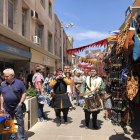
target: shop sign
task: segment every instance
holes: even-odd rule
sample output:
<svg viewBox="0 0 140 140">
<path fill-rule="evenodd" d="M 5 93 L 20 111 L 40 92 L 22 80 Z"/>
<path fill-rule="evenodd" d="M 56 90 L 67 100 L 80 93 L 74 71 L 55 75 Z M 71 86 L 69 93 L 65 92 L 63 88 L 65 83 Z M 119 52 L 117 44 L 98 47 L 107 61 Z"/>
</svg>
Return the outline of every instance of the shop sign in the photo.
<svg viewBox="0 0 140 140">
<path fill-rule="evenodd" d="M 8 52 L 9 53 L 17 55 L 28 58 L 32 59 L 30 58 L 32 58 L 32 54 L 29 52 L 23 50 L 10 45 L 3 42 L 0 42 L 0 51 Z"/>
<path fill-rule="evenodd" d="M 65 69 L 69 69 L 69 66 L 64 66 Z"/>
<path fill-rule="evenodd" d="M 43 65 L 50 66 L 50 57 L 49 57 L 45 55 L 43 55 Z"/>
</svg>

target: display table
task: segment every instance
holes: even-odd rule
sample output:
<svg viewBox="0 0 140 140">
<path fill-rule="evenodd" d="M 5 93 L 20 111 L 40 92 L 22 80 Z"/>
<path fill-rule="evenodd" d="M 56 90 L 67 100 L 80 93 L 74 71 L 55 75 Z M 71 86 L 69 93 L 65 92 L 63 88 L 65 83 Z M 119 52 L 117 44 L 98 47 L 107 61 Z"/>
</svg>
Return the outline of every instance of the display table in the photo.
<svg viewBox="0 0 140 140">
<path fill-rule="evenodd" d="M 6 120 L 7 116 L 1 115 L 0 118 L 0 140 L 2 140 L 2 136 L 4 125 L 4 121 Z"/>
</svg>

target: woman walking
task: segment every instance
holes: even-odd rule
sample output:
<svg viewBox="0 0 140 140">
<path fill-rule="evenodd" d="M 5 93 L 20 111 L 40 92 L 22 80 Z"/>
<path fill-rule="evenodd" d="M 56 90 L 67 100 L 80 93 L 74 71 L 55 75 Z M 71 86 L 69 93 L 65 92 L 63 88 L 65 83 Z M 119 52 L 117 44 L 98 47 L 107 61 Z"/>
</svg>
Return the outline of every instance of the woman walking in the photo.
<svg viewBox="0 0 140 140">
<path fill-rule="evenodd" d="M 51 78 L 49 73 L 48 73 L 46 78 L 44 82 L 44 84 L 46 85 L 47 97 L 50 93 L 50 91 L 51 89 L 49 85 L 52 78 Z"/>
</svg>

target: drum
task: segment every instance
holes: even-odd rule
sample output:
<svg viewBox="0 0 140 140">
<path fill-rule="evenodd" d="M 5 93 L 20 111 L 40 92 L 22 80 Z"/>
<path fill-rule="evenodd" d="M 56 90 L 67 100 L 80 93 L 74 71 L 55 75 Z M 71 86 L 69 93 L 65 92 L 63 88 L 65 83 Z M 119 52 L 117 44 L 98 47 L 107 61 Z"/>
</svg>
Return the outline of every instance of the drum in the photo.
<svg viewBox="0 0 140 140">
<path fill-rule="evenodd" d="M 98 111 L 104 109 L 103 102 L 103 94 L 99 93 L 94 93 L 96 94 L 91 95 L 87 98 L 84 98 L 85 102 L 84 105 L 84 109 L 86 109 L 90 112 Z"/>
</svg>

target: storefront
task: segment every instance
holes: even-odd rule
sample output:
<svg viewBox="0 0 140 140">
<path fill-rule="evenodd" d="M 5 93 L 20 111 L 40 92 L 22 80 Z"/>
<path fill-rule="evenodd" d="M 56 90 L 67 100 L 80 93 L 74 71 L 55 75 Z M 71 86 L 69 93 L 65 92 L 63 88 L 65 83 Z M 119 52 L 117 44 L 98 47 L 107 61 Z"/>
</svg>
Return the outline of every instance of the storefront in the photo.
<svg viewBox="0 0 140 140">
<path fill-rule="evenodd" d="M 22 48 L 24 49 L 17 48 L 19 45 L 21 48 L 21 45 L 11 40 L 10 39 L 8 43 L 9 44 L 5 43 L 7 40 L 5 39 L 5 42 L 4 42 L 0 41 L 0 72 L 4 72 L 2 71 L 7 68 L 11 68 L 14 69 L 16 78 L 19 72 L 20 73 L 26 73 L 26 75 L 28 74 L 29 70 L 29 61 L 32 57 L 32 55 L 29 51 L 28 47 L 22 45 Z M 14 46 L 15 43 L 17 47 Z M 14 45 L 11 45 L 12 44 Z M 26 50 L 28 51 L 25 51 Z"/>
<path fill-rule="evenodd" d="M 41 64 L 41 65 L 45 66 L 46 69 L 44 73 L 44 77 L 46 77 L 47 73 L 51 73 L 49 74 L 53 73 L 53 72 L 55 69 L 55 59 L 52 58 L 46 55 L 44 55 L 41 53 L 35 50 L 31 49 L 32 57 L 30 65 L 30 72 L 32 69 L 35 73 L 35 68 L 37 64 Z"/>
</svg>

